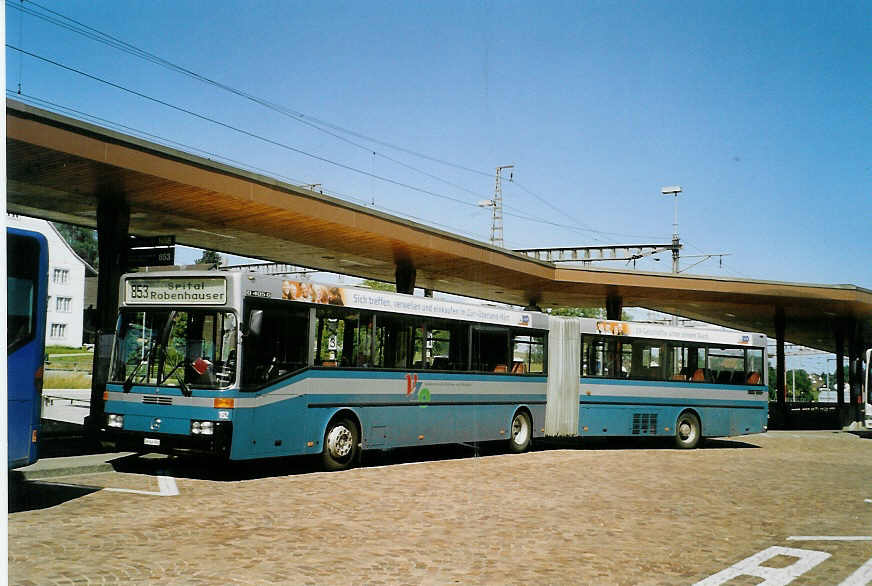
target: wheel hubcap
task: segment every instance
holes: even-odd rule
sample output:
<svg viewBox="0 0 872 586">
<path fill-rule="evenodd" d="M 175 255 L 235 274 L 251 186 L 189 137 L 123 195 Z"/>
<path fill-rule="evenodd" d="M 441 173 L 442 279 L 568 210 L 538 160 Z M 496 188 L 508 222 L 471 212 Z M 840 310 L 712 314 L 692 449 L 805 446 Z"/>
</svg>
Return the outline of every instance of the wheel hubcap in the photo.
<svg viewBox="0 0 872 586">
<path fill-rule="evenodd" d="M 692 438 L 693 434 L 693 428 L 690 423 L 686 421 L 682 421 L 679 426 L 679 434 L 682 441 L 687 441 Z"/>
<path fill-rule="evenodd" d="M 327 446 L 332 456 L 339 458 L 346 457 L 352 451 L 353 443 L 353 435 L 349 429 L 343 426 L 337 426 L 330 431 L 327 437 Z"/>
<path fill-rule="evenodd" d="M 514 419 L 512 425 L 512 438 L 514 443 L 520 446 L 525 444 L 529 434 L 529 428 L 527 420 L 523 415 L 517 415 Z"/>
</svg>

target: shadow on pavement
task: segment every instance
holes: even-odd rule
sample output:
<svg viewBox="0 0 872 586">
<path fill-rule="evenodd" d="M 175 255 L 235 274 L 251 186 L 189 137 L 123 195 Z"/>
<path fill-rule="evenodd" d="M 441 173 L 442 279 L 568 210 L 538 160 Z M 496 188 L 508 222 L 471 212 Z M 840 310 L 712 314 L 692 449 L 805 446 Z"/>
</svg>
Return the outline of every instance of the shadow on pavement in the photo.
<svg viewBox="0 0 872 586">
<path fill-rule="evenodd" d="M 43 481 L 25 480 L 22 475 L 10 470 L 9 477 L 8 512 L 12 513 L 49 508 L 73 500 L 100 490 L 100 487 L 96 487 L 58 483 Z"/>
<path fill-rule="evenodd" d="M 227 482 L 323 472 L 319 456 L 301 456 L 239 462 L 229 462 L 211 458 L 191 456 L 141 455 L 136 454 L 113 460 L 111 464 L 116 472 Z M 468 444 L 457 444 L 364 451 L 361 460 L 361 467 L 387 466 L 414 463 L 467 459 L 508 454 L 504 442 L 488 442 L 476 445 Z M 542 451 L 552 449 L 602 450 L 675 449 L 670 438 L 589 438 L 582 440 L 538 440 L 532 451 Z M 758 445 L 732 439 L 707 439 L 701 448 L 706 450 L 747 449 L 759 449 Z"/>
<path fill-rule="evenodd" d="M 641 438 L 637 437 L 594 437 L 590 438 L 575 438 L 540 440 L 539 444 L 545 444 L 548 448 L 563 449 L 594 450 L 631 450 L 650 449 L 684 451 L 676 448 L 672 438 L 658 437 Z M 698 449 L 710 450 L 715 449 L 756 449 L 760 446 L 736 439 L 718 438 L 704 438 Z"/>
</svg>

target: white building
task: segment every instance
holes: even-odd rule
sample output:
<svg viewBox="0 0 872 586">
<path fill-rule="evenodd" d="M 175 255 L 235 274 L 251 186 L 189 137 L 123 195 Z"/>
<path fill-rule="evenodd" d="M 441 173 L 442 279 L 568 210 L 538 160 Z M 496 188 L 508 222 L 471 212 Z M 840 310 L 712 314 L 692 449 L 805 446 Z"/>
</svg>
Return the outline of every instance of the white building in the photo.
<svg viewBox="0 0 872 586">
<path fill-rule="evenodd" d="M 43 234 L 48 242 L 49 259 L 48 280 L 48 299 L 45 346 L 81 347 L 83 340 L 83 327 L 85 292 L 85 276 L 96 274 L 95 269 L 78 256 L 49 221 L 23 216 L 7 214 L 7 226 L 30 230 Z"/>
</svg>

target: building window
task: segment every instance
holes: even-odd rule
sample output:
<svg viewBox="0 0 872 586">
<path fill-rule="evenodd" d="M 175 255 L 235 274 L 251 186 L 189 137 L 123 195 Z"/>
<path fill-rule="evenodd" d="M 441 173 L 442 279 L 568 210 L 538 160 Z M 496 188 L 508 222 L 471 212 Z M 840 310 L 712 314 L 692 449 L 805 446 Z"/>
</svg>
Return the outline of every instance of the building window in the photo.
<svg viewBox="0 0 872 586">
<path fill-rule="evenodd" d="M 68 297 L 57 297 L 56 299 L 55 308 L 57 312 L 65 312 L 67 313 L 71 311 L 71 306 L 72 298 Z"/>
<path fill-rule="evenodd" d="M 50 330 L 50 337 L 55 338 L 64 338 L 65 336 L 66 324 L 60 323 L 52 323 Z"/>
<path fill-rule="evenodd" d="M 62 268 L 54 268 L 53 271 L 53 275 L 52 279 L 54 284 L 65 284 L 69 282 L 69 270 Z"/>
</svg>

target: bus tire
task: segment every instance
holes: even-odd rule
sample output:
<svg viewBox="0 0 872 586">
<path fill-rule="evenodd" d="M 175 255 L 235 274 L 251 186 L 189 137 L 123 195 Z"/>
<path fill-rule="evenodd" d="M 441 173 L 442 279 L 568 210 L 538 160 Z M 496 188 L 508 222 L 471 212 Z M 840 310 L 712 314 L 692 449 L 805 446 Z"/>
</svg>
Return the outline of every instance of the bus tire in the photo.
<svg viewBox="0 0 872 586">
<path fill-rule="evenodd" d="M 701 438 L 701 426 L 699 418 L 696 414 L 690 411 L 685 411 L 679 417 L 676 423 L 675 430 L 675 446 L 680 449 L 694 449 L 699 445 Z"/>
<path fill-rule="evenodd" d="M 357 462 L 360 450 L 360 433 L 356 424 L 348 416 L 341 416 L 331 421 L 325 432 L 322 456 L 323 467 L 329 471 L 345 470 L 351 467 Z"/>
<path fill-rule="evenodd" d="M 524 410 L 518 410 L 513 417 L 509 442 L 509 448 L 512 453 L 521 453 L 526 451 L 531 447 L 533 431 L 531 418 L 528 412 Z"/>
</svg>

